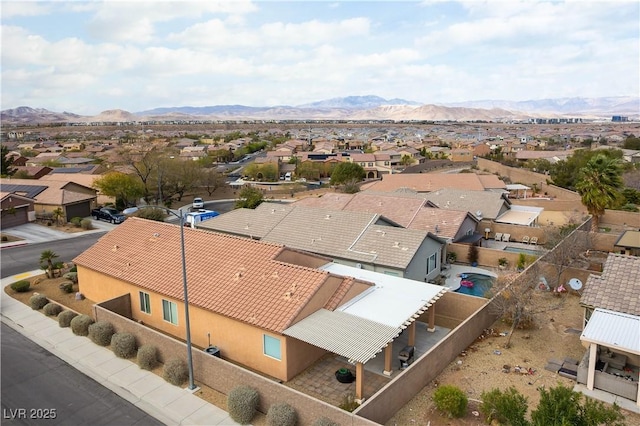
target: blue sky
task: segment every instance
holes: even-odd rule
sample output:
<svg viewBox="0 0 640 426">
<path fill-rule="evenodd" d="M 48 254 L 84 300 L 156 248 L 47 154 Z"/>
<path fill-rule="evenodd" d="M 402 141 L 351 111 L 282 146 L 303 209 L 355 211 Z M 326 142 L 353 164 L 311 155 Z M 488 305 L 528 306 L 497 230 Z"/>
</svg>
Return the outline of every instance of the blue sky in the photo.
<svg viewBox="0 0 640 426">
<path fill-rule="evenodd" d="M 413 2 L 391 1 L 292 1 L 120 1 L 46 1 L 0 1 L 2 31 L 1 68 L 1 110 L 23 106 L 93 115 L 112 108 L 136 112 L 158 107 L 238 104 L 252 106 L 299 105 L 330 98 L 357 95 L 377 95 L 388 99 L 401 98 L 427 104 L 489 99 L 518 100 L 570 97 L 638 96 L 640 92 L 640 5 L 636 0 L 614 1 L 480 1 L 448 2 L 436 0 Z"/>
</svg>

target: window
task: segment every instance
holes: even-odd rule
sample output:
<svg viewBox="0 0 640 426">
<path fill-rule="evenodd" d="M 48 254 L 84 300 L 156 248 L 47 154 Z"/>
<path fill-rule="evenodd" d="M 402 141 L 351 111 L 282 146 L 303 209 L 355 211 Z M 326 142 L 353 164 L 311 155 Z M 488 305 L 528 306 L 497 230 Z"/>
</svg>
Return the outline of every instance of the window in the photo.
<svg viewBox="0 0 640 426">
<path fill-rule="evenodd" d="M 263 337 L 264 354 L 268 356 L 276 359 L 281 361 L 281 354 L 280 339 L 273 337 L 269 336 L 265 334 Z"/>
<path fill-rule="evenodd" d="M 393 271 L 389 271 L 385 270 L 383 273 L 386 275 L 395 276 L 399 276 L 399 273 Z"/>
<path fill-rule="evenodd" d="M 435 253 L 428 257 L 427 274 L 429 274 L 434 270 L 435 270 L 437 262 L 437 253 Z"/>
<path fill-rule="evenodd" d="M 176 325 L 178 324 L 177 307 L 175 303 L 168 301 L 163 299 L 163 316 L 164 320 L 173 324 Z"/>
<path fill-rule="evenodd" d="M 147 293 L 141 291 L 139 292 L 140 304 L 140 310 L 148 314 L 151 314 L 150 297 L 151 296 Z"/>
</svg>

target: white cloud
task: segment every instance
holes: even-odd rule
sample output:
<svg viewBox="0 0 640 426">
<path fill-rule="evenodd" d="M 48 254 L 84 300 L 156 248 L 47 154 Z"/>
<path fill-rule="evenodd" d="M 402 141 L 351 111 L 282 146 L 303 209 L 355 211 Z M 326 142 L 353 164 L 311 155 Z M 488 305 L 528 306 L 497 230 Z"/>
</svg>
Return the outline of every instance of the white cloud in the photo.
<svg viewBox="0 0 640 426">
<path fill-rule="evenodd" d="M 16 17 L 35 16 L 45 15 L 49 14 L 54 6 L 52 3 L 44 3 L 28 1 L 3 1 L 0 8 L 0 12 L 3 20 Z"/>
<path fill-rule="evenodd" d="M 235 1 L 155 1 L 151 2 L 135 1 L 109 1 L 100 3 L 95 8 L 95 13 L 88 25 L 90 34 L 99 39 L 107 41 L 125 41 L 131 43 L 147 43 L 153 40 L 156 33 L 156 24 L 184 18 L 199 18 L 211 14 L 240 15 L 254 12 L 259 9 L 250 1 L 233 0 Z"/>
<path fill-rule="evenodd" d="M 194 25 L 179 33 L 170 34 L 167 40 L 179 42 L 184 45 L 200 49 L 207 48 L 222 48 L 230 50 L 236 48 L 248 48 L 257 49 L 267 46 L 282 48 L 292 46 L 316 46 L 326 43 L 357 37 L 366 37 L 370 30 L 370 21 L 366 18 L 355 18 L 334 22 L 323 22 L 315 20 L 298 23 L 289 23 L 277 22 L 267 23 L 256 29 L 243 26 L 244 22 L 216 19 Z"/>
</svg>

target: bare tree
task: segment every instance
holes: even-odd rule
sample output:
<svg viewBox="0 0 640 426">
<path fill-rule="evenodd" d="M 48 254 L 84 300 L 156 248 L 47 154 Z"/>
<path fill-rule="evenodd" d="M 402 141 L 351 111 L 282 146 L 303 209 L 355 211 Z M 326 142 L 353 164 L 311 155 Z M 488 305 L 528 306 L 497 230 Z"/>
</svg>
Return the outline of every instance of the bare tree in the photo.
<svg viewBox="0 0 640 426">
<path fill-rule="evenodd" d="M 504 346 L 506 348 L 510 348 L 512 337 L 517 329 L 528 329 L 534 327 L 536 323 L 536 316 L 541 313 L 557 309 L 563 305 L 566 299 L 565 297 L 558 299 L 558 303 L 550 305 L 546 304 L 542 306 L 537 303 L 538 297 L 534 297 L 534 292 L 538 292 L 540 282 L 539 267 L 537 263 L 534 263 L 522 274 L 513 273 L 499 277 L 494 289 L 498 292 L 496 297 L 491 301 L 490 312 L 499 316 L 506 322 L 511 324 L 511 328 Z M 546 295 L 550 297 L 550 293 L 545 292 Z"/>
<path fill-rule="evenodd" d="M 592 248 L 591 233 L 565 227 L 556 227 L 551 229 L 547 233 L 548 245 L 554 244 L 553 248 L 543 256 L 540 260 L 552 266 L 556 273 L 556 275 L 551 285 L 554 288 L 561 284 L 560 280 L 564 271 L 571 267 L 585 267 L 584 263 L 581 258 L 581 254 Z"/>
</svg>

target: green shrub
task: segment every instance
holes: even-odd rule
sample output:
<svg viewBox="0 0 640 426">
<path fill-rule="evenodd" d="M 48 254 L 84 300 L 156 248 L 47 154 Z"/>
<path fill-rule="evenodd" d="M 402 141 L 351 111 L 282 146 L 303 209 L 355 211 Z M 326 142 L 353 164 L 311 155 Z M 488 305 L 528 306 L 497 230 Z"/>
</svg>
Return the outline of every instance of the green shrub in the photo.
<svg viewBox="0 0 640 426">
<path fill-rule="evenodd" d="M 186 362 L 184 360 L 176 358 L 172 358 L 166 362 L 163 368 L 163 378 L 168 382 L 174 385 L 179 386 L 186 382 L 188 378 L 188 370 Z"/>
<path fill-rule="evenodd" d="M 78 283 L 77 272 L 68 272 L 64 274 L 63 277 L 64 278 L 70 281 L 75 284 L 77 284 Z"/>
<path fill-rule="evenodd" d="M 625 418 L 618 405 L 609 406 L 597 401 L 587 398 L 583 406 L 581 402 L 583 395 L 569 387 L 560 384 L 547 390 L 540 387 L 540 401 L 536 409 L 530 412 L 533 426 L 590 425 L 599 425 L 616 426 L 625 424 Z"/>
<path fill-rule="evenodd" d="M 325 417 L 321 417 L 317 419 L 312 423 L 312 426 L 339 426 L 339 424 Z"/>
<path fill-rule="evenodd" d="M 41 294 L 37 294 L 32 296 L 29 300 L 30 305 L 33 310 L 39 310 L 43 308 L 49 302 L 46 296 Z"/>
<path fill-rule="evenodd" d="M 137 346 L 136 340 L 134 335 L 130 333 L 122 332 L 124 333 L 115 333 L 111 338 L 111 347 L 114 353 L 117 357 L 124 358 L 130 358 L 134 356 L 136 352 Z"/>
<path fill-rule="evenodd" d="M 272 426 L 295 426 L 297 423 L 297 414 L 292 406 L 286 403 L 277 403 L 270 406 L 267 413 L 267 425 Z"/>
<path fill-rule="evenodd" d="M 502 391 L 496 388 L 488 392 L 482 392 L 481 397 L 482 403 L 480 409 L 485 416 L 486 422 L 490 424 L 494 421 L 507 425 L 518 426 L 525 426 L 529 424 L 525 417 L 528 406 L 527 398 L 521 394 L 513 387 L 509 387 L 506 391 Z"/>
<path fill-rule="evenodd" d="M 87 336 L 89 327 L 94 321 L 91 317 L 87 315 L 82 314 L 75 317 L 71 320 L 70 325 L 72 331 L 75 335 L 82 336 Z"/>
<path fill-rule="evenodd" d="M 444 385 L 439 387 L 434 393 L 433 399 L 438 409 L 446 414 L 451 418 L 456 418 L 463 417 L 466 413 L 468 401 L 467 397 L 462 390 L 455 386 L 451 385 Z"/>
<path fill-rule="evenodd" d="M 70 270 L 70 272 L 77 272 L 77 267 L 75 264 Z"/>
<path fill-rule="evenodd" d="M 93 225 L 91 219 L 85 218 L 86 219 L 82 219 L 80 223 L 81 228 L 85 230 L 89 230 L 93 229 Z"/>
<path fill-rule="evenodd" d="M 167 215 L 165 211 L 160 209 L 152 208 L 143 208 L 145 209 L 140 209 L 131 215 L 133 216 L 156 221 L 164 222 Z"/>
<path fill-rule="evenodd" d="M 352 412 L 357 408 L 358 408 L 360 404 L 355 400 L 355 396 L 352 394 L 345 394 L 341 403 L 338 407 L 346 411 Z"/>
<path fill-rule="evenodd" d="M 51 316 L 56 316 L 60 314 L 63 310 L 63 308 L 59 305 L 55 303 L 49 303 L 44 306 L 43 311 L 46 315 Z"/>
<path fill-rule="evenodd" d="M 64 311 L 58 315 L 58 318 L 59 326 L 63 328 L 69 327 L 71 322 L 73 318 L 74 318 L 79 315 L 78 314 L 72 311 L 66 310 Z"/>
<path fill-rule="evenodd" d="M 76 227 L 80 227 L 81 225 L 81 221 L 84 220 L 80 217 L 73 217 L 70 219 L 70 223 Z"/>
<path fill-rule="evenodd" d="M 259 395 L 257 391 L 247 386 L 237 386 L 230 391 L 227 400 L 227 409 L 231 418 L 236 422 L 242 424 L 249 424 L 256 415 L 259 402 Z"/>
<path fill-rule="evenodd" d="M 11 288 L 16 292 L 25 292 L 29 291 L 30 287 L 30 282 L 27 280 L 20 280 L 22 281 L 18 281 L 11 284 Z"/>
<path fill-rule="evenodd" d="M 152 370 L 156 367 L 158 363 L 157 356 L 157 348 L 152 345 L 143 345 L 138 349 L 137 354 L 137 362 L 140 368 L 146 370 Z"/>
<path fill-rule="evenodd" d="M 88 326 L 88 335 L 91 340 L 96 344 L 102 346 L 108 346 L 111 342 L 112 337 L 115 332 L 114 328 L 112 324 L 106 321 L 98 321 Z"/>
<path fill-rule="evenodd" d="M 59 284 L 59 288 L 65 293 L 71 293 L 74 291 L 73 286 L 74 285 L 73 282 L 69 281 L 64 281 Z"/>
</svg>

